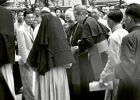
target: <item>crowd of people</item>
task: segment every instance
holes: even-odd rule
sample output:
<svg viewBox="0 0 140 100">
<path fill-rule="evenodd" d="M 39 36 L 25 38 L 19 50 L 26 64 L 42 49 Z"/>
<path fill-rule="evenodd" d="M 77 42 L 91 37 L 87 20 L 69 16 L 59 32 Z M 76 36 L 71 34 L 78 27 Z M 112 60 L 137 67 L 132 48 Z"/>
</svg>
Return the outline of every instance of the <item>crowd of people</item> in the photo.
<svg viewBox="0 0 140 100">
<path fill-rule="evenodd" d="M 140 77 L 139 75 L 140 71 L 140 63 L 139 65 L 140 51 L 140 4 L 134 3 L 122 9 L 117 7 L 112 8 L 104 11 L 101 7 L 89 7 L 79 4 L 75 6 L 64 11 L 58 7 L 53 12 L 47 7 L 42 7 L 44 8 L 37 7 L 33 10 L 27 9 L 19 11 L 14 15 L 8 10 L 4 7 L 0 6 L 0 72 L 0 100 L 16 100 L 16 95 L 21 89 L 22 96 L 22 100 L 140 100 L 140 85 L 139 87 Z M 100 88 L 106 87 L 106 89 L 98 91 L 90 91 L 89 83 L 94 81 L 98 81 Z M 113 89 L 108 89 L 105 85 L 111 81 L 113 84 Z M 3 4 L 6 0 L 0 0 L 0 5 Z"/>
</svg>

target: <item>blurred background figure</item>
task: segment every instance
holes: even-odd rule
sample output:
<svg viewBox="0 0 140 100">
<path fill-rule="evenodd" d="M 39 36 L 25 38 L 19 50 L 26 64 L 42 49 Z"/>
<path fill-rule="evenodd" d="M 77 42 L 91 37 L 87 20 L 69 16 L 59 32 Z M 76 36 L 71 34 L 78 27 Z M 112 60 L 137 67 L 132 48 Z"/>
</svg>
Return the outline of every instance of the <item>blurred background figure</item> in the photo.
<svg viewBox="0 0 140 100">
<path fill-rule="evenodd" d="M 61 15 L 62 17 L 62 12 L 61 8 L 57 7 L 56 6 L 55 13 L 56 15 L 60 20 L 63 26 L 65 23 L 64 19 L 62 19 Z"/>
<path fill-rule="evenodd" d="M 32 27 L 34 31 L 35 28 L 39 23 L 37 19 L 34 19 L 33 22 Z"/>
<path fill-rule="evenodd" d="M 38 7 L 36 7 L 34 11 L 34 15 L 35 19 L 34 17 L 35 21 L 38 21 L 38 23 L 41 23 L 41 9 Z"/>
<path fill-rule="evenodd" d="M 65 19 L 66 21 L 64 25 L 64 29 L 66 32 L 66 34 L 68 30 L 73 24 L 74 26 L 75 21 L 73 13 L 73 10 L 71 9 L 67 9 L 65 12 Z"/>
<path fill-rule="evenodd" d="M 48 7 L 44 7 L 41 9 L 40 16 L 42 21 L 42 17 L 47 14 L 46 13 L 50 13 L 50 9 Z M 36 22 L 36 25 L 34 26 L 34 32 L 33 34 L 35 39 L 38 33 L 38 32 L 41 22 L 37 24 L 37 22 Z M 33 23 L 35 24 L 34 22 Z M 34 20 L 35 21 L 35 20 Z"/>
<path fill-rule="evenodd" d="M 17 31 L 20 27 L 20 25 L 21 27 L 24 21 L 24 15 L 23 17 L 24 12 L 22 11 L 18 11 L 17 13 L 17 17 L 14 24 L 15 32 L 17 32 Z"/>
</svg>

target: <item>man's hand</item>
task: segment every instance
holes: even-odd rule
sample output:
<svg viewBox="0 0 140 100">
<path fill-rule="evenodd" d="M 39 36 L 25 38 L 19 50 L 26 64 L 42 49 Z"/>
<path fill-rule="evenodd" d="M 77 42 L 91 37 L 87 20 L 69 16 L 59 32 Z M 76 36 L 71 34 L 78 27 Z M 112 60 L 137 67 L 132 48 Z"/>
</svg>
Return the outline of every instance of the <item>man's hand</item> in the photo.
<svg viewBox="0 0 140 100">
<path fill-rule="evenodd" d="M 71 50 L 74 55 L 76 52 L 79 48 L 78 46 L 75 46 L 71 47 Z"/>
<path fill-rule="evenodd" d="M 72 63 L 65 65 L 66 70 L 67 69 L 70 69 L 72 65 Z"/>
<path fill-rule="evenodd" d="M 99 81 L 99 86 L 101 87 L 105 87 L 104 81 L 101 79 Z"/>
<path fill-rule="evenodd" d="M 99 81 L 99 85 L 101 88 L 112 89 L 113 89 L 113 82 L 112 81 L 104 82 L 101 78 Z"/>
</svg>

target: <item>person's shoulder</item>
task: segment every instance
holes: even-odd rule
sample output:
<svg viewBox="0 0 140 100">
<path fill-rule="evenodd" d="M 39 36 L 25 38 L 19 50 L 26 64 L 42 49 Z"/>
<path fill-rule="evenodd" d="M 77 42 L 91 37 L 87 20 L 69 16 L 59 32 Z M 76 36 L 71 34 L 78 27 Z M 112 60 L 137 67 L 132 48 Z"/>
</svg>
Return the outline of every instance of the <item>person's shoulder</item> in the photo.
<svg viewBox="0 0 140 100">
<path fill-rule="evenodd" d="M 2 6 L 0 6 L 0 11 L 4 11 L 3 10 L 7 12 L 8 12 L 10 11 Z"/>
<path fill-rule="evenodd" d="M 128 31 L 126 29 L 123 28 L 119 29 L 119 30 L 123 32 L 128 33 Z"/>
<path fill-rule="evenodd" d="M 17 29 L 17 33 L 22 34 L 20 33 L 25 33 L 25 27 L 26 26 L 22 25 Z"/>
<path fill-rule="evenodd" d="M 87 18 L 84 23 L 84 25 L 93 26 L 99 25 L 98 24 L 97 20 L 91 17 L 87 17 Z"/>
<path fill-rule="evenodd" d="M 118 29 L 113 33 L 115 33 L 120 36 L 124 36 L 129 34 L 128 31 L 122 28 Z"/>
<path fill-rule="evenodd" d="M 94 18 L 89 16 L 86 21 L 87 22 L 95 22 L 98 21 Z"/>
<path fill-rule="evenodd" d="M 137 36 L 136 36 L 135 32 L 130 32 L 129 34 L 123 37 L 123 42 L 128 42 L 129 43 L 133 41 L 133 42 L 137 40 Z"/>
<path fill-rule="evenodd" d="M 128 31 L 127 31 L 124 29 L 118 29 L 112 33 L 109 38 L 109 40 L 118 42 L 122 41 L 123 38 L 128 35 Z"/>
<path fill-rule="evenodd" d="M 137 36 L 140 36 L 140 28 L 135 30 L 134 30 L 129 33 Z"/>
<path fill-rule="evenodd" d="M 10 16 L 8 15 L 12 16 L 12 15 L 11 11 L 1 6 L 0 7 L 0 13 L 3 15 Z"/>
</svg>

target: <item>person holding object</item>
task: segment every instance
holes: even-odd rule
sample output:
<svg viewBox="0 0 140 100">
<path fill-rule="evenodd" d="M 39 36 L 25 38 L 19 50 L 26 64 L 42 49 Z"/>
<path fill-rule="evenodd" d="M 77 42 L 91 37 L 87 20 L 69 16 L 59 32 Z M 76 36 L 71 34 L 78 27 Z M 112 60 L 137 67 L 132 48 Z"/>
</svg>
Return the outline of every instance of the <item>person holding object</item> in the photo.
<svg viewBox="0 0 140 100">
<path fill-rule="evenodd" d="M 140 60 L 139 62 L 140 56 L 140 9 L 140 4 L 133 3 L 133 4 L 128 5 L 125 12 L 125 24 L 127 29 L 129 33 L 128 35 L 124 37 L 122 41 L 121 52 L 121 59 L 120 57 L 121 63 L 116 66 L 115 67 L 114 72 L 115 70 L 115 76 L 120 79 L 120 81 L 118 89 L 117 96 L 116 100 L 140 100 Z"/>
<path fill-rule="evenodd" d="M 96 20 L 96 19 L 89 16 L 86 7 L 82 5 L 76 5 L 74 8 L 74 13 L 75 19 L 79 24 L 80 26 L 82 23 L 82 31 L 79 35 L 80 39 L 77 40 L 78 48 L 76 48 L 76 51 L 80 51 L 78 52 L 79 54 L 80 78 L 81 98 L 80 100 L 90 100 L 93 98 L 98 98 L 98 100 L 102 100 L 104 97 L 104 95 L 105 91 L 91 92 L 89 90 L 89 83 L 93 81 L 99 81 L 100 77 L 100 74 L 106 64 L 107 56 L 106 52 L 108 48 L 108 43 L 106 38 L 106 34 L 109 32 L 108 28 L 103 25 Z"/>
<path fill-rule="evenodd" d="M 107 21 L 108 25 L 111 29 L 112 30 L 112 34 L 110 36 L 108 40 L 109 41 L 108 56 L 108 60 L 106 65 L 100 76 L 100 85 L 102 85 L 103 87 L 104 83 L 109 83 L 107 82 L 112 81 L 114 70 L 114 68 L 119 62 L 120 64 L 120 51 L 122 40 L 123 37 L 129 34 L 128 33 L 125 29 L 123 29 L 121 24 L 120 24 L 123 17 L 123 16 L 122 12 L 118 9 L 113 9 L 112 12 L 111 10 L 107 16 Z M 113 98 L 112 99 L 114 100 L 117 92 L 118 83 L 119 81 L 115 79 L 113 81 L 114 81 L 113 84 L 114 82 L 113 96 L 112 96 Z"/>
</svg>

